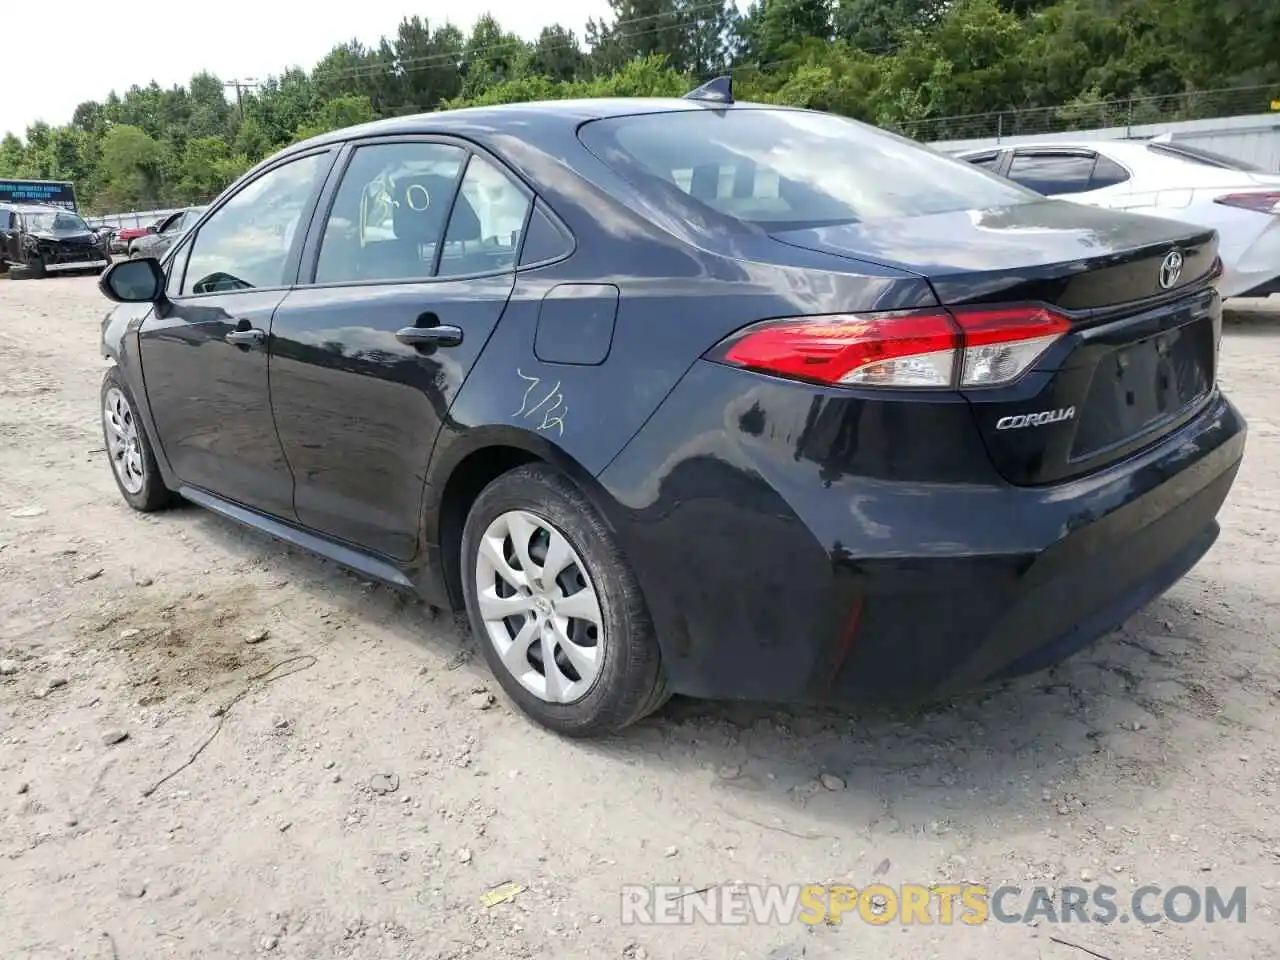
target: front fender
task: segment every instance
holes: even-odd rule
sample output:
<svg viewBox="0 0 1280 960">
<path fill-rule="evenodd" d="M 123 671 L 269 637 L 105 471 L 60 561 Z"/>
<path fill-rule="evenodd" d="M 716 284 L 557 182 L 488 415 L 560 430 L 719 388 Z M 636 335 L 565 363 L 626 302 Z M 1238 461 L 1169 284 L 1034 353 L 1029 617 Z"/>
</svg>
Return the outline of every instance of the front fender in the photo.
<svg viewBox="0 0 1280 960">
<path fill-rule="evenodd" d="M 148 437 L 165 485 L 170 489 L 177 489 L 179 481 L 165 454 L 163 440 L 158 434 L 149 403 L 139 348 L 138 329 L 153 310 L 153 304 L 120 304 L 107 313 L 101 323 L 101 353 L 117 367 L 129 389 Z"/>
</svg>

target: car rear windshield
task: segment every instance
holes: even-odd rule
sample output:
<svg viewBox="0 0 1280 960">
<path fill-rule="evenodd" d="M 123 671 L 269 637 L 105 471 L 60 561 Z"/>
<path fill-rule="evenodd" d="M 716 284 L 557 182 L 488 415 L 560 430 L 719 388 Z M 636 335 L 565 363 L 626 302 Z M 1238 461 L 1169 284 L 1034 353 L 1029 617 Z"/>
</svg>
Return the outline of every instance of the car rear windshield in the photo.
<svg viewBox="0 0 1280 960">
<path fill-rule="evenodd" d="M 942 155 L 913 142 L 842 117 L 808 111 L 749 108 L 731 108 L 618 117 L 586 123 L 579 132 L 585 146 L 632 183 L 675 191 L 727 218 L 767 229 L 795 229 L 830 224 L 916 216 L 1033 202 L 1044 198 L 963 162 Z"/>
<path fill-rule="evenodd" d="M 1161 142 L 1147 144 L 1147 149 L 1151 152 L 1217 168 L 1252 173 L 1265 173 L 1270 172 L 1261 167 L 1206 149 L 1183 144 Z"/>
</svg>

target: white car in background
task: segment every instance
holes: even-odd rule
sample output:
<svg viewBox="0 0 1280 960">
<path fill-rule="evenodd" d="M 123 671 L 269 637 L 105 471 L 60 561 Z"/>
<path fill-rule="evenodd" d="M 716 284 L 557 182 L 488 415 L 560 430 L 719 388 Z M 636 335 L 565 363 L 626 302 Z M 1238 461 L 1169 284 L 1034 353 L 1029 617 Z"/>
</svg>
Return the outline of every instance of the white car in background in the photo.
<svg viewBox="0 0 1280 960">
<path fill-rule="evenodd" d="M 1223 297 L 1258 296 L 1280 293 L 1280 175 L 1225 156 L 1164 138 L 1151 141 L 1111 140 L 1028 143 L 956 152 L 953 156 L 982 167 L 1047 196 L 1109 208 L 1143 213 L 1217 229 L 1225 273 L 1218 287 Z"/>
</svg>

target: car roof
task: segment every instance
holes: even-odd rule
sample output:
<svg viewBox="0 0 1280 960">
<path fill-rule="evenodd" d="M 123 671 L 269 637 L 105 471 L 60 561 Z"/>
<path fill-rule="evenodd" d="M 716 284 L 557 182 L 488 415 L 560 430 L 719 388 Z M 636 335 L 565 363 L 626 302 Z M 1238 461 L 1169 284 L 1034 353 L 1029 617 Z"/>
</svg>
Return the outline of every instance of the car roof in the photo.
<svg viewBox="0 0 1280 960">
<path fill-rule="evenodd" d="M 531 140 L 539 140 L 539 134 L 554 134 L 588 121 L 625 116 L 667 112 L 690 112 L 702 109 L 789 109 L 769 104 L 737 103 L 729 105 L 676 98 L 634 98 L 600 98 L 542 101 L 462 108 L 388 118 L 325 133 L 294 145 L 288 149 L 289 153 L 350 139 L 377 136 L 436 132 L 481 137 L 513 127 Z"/>
<path fill-rule="evenodd" d="M 1148 154 L 1147 141 L 1104 139 L 1106 140 L 1077 140 L 1063 141 L 1059 140 L 1030 142 L 1007 143 L 978 148 L 971 148 L 956 152 L 953 156 L 960 158 L 1012 149 L 1057 150 L 1086 150 L 1114 155 L 1138 154 Z"/>
</svg>

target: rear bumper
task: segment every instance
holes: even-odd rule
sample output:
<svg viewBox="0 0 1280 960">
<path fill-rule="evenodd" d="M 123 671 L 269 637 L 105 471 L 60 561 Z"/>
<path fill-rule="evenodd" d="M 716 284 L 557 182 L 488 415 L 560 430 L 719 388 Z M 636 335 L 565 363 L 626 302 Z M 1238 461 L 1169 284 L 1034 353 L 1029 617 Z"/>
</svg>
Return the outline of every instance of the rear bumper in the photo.
<svg viewBox="0 0 1280 960">
<path fill-rule="evenodd" d="M 994 677 L 1033 670 L 1059 660 L 1118 626 L 1183 576 L 1207 551 L 1218 534 L 1216 516 L 1233 483 L 1245 447 L 1246 423 L 1226 398 L 1217 393 L 1194 418 L 1152 448 L 1086 478 L 1044 487 L 1013 487 L 993 476 L 930 483 L 913 478 L 914 458 L 902 452 L 893 468 L 901 479 L 859 475 L 810 459 L 812 416 L 797 430 L 795 403 L 813 404 L 812 391 L 768 380 L 744 397 L 736 372 L 697 365 L 654 418 L 600 478 L 617 500 L 615 522 L 651 607 L 672 689 L 695 696 L 786 701 L 918 702 L 972 687 Z M 947 427 L 935 437 L 879 436 L 894 420 L 862 414 L 852 437 L 834 429 L 824 448 L 851 461 L 882 442 L 935 447 L 956 434 L 944 408 L 934 418 Z M 955 450 L 956 459 L 972 463 L 969 451 Z M 653 463 L 666 465 L 655 479 Z"/>
<path fill-rule="evenodd" d="M 1235 296 L 1245 298 L 1264 298 L 1280 292 L 1280 276 L 1277 276 Z"/>
<path fill-rule="evenodd" d="M 1222 227 L 1220 233 L 1220 250 L 1225 270 L 1217 285 L 1223 297 L 1253 297 L 1265 295 L 1254 291 L 1275 286 L 1280 278 L 1280 219 L 1273 215 L 1250 211 L 1239 211 L 1239 219 Z"/>
</svg>

